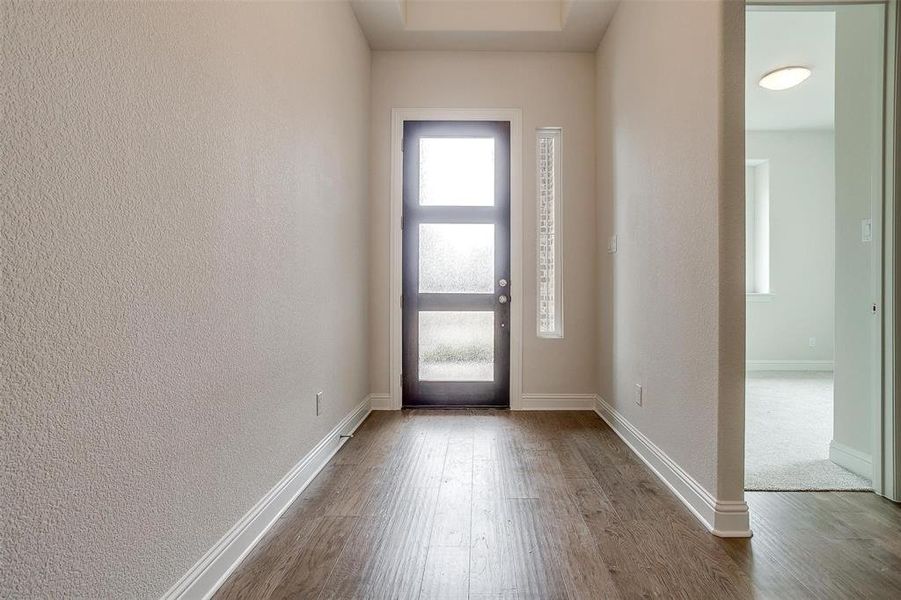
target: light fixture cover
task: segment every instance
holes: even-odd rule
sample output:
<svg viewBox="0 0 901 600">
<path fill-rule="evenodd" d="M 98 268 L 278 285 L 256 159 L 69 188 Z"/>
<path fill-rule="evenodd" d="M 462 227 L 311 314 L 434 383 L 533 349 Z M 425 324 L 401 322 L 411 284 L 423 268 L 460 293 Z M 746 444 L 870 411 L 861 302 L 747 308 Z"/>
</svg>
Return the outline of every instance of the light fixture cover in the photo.
<svg viewBox="0 0 901 600">
<path fill-rule="evenodd" d="M 777 69 L 766 74 L 759 81 L 760 86 L 767 89 L 777 91 L 785 90 L 796 86 L 804 81 L 812 74 L 809 68 L 797 66 L 790 66 Z"/>
</svg>

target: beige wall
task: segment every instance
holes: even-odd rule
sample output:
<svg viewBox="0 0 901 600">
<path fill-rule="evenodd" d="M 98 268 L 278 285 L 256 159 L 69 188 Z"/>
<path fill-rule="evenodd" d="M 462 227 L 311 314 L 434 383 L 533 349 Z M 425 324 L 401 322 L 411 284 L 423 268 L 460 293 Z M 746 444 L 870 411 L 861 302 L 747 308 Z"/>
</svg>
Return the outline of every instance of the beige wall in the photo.
<svg viewBox="0 0 901 600">
<path fill-rule="evenodd" d="M 747 359 L 752 366 L 755 361 L 815 361 L 829 363 L 833 362 L 835 255 L 835 164 L 834 131 L 748 131 L 747 136 L 747 158 L 769 160 L 770 285 L 773 296 L 769 302 L 747 302 Z M 808 345 L 811 337 L 815 338 L 815 346 Z"/>
<path fill-rule="evenodd" d="M 594 226 L 594 55 L 582 53 L 380 52 L 373 53 L 372 83 L 370 286 L 370 389 L 377 394 L 389 392 L 389 250 L 390 124 L 392 108 L 521 108 L 523 117 L 523 298 L 512 300 L 523 302 L 523 392 L 528 393 L 595 393 L 597 386 L 595 367 L 595 330 L 596 250 Z M 536 274 L 535 129 L 544 126 L 562 126 L 564 131 L 564 236 L 563 251 L 565 338 L 561 340 L 538 339 L 535 332 Z"/>
<path fill-rule="evenodd" d="M 743 11 L 740 3 L 670 1 L 666 2 L 622 2 L 597 52 L 597 139 L 599 290 L 599 386 L 601 396 L 719 500 L 741 500 L 743 492 L 744 240 Z M 606 253 L 606 242 L 612 234 L 618 235 L 618 253 Z M 643 406 L 634 403 L 635 383 L 644 386 Z"/>
<path fill-rule="evenodd" d="M 367 394 L 367 161 L 370 54 L 351 12 L 345 3 L 150 4 L 1 3 L 2 89 L 2 236 L 0 452 L 4 464 L 0 493 L 0 595 L 27 598 L 157 598 Z M 324 415 L 315 417 L 314 392 L 325 390 Z"/>
</svg>

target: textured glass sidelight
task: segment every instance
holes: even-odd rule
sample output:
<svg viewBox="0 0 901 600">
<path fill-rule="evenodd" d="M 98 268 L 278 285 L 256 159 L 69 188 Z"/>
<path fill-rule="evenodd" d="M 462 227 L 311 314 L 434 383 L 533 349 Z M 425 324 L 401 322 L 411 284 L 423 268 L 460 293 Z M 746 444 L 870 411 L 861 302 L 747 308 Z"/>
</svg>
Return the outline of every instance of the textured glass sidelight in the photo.
<svg viewBox="0 0 901 600">
<path fill-rule="evenodd" d="M 495 140 L 491 138 L 421 138 L 419 148 L 420 171 L 419 184 L 419 204 L 423 206 L 494 206 L 494 194 Z"/>
<path fill-rule="evenodd" d="M 537 258 L 538 294 L 537 302 L 538 334 L 542 337 L 562 337 L 561 283 L 562 279 L 558 260 L 560 240 L 559 229 L 561 215 L 559 193 L 560 187 L 560 147 L 561 133 L 559 129 L 539 129 L 537 136 L 537 166 L 538 246 Z"/>
<path fill-rule="evenodd" d="M 420 311 L 419 316 L 419 380 L 424 381 L 494 381 L 494 312 L 472 311 Z"/>
<path fill-rule="evenodd" d="M 419 293 L 492 293 L 494 289 L 494 244 L 495 226 L 491 224 L 459 224 L 437 223 L 419 225 Z"/>
</svg>

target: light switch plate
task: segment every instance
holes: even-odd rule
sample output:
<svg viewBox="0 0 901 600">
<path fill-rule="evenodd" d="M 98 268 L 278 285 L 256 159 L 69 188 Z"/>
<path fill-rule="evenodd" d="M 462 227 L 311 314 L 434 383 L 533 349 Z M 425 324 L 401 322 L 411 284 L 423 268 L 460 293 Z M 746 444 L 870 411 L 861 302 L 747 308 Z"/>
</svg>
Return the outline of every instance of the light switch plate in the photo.
<svg viewBox="0 0 901 600">
<path fill-rule="evenodd" d="M 643 390 L 641 384 L 635 384 L 635 403 L 640 406 L 642 405 L 643 397 Z"/>
<path fill-rule="evenodd" d="M 617 237 L 618 236 L 614 235 L 609 238 L 608 243 L 608 253 L 613 254 L 617 252 Z"/>
<path fill-rule="evenodd" d="M 873 230 L 872 223 L 872 219 L 865 219 L 861 221 L 861 236 L 862 242 L 867 243 L 872 241 Z"/>
<path fill-rule="evenodd" d="M 320 391 L 316 393 L 316 416 L 319 416 L 321 411 L 321 403 L 323 395 L 323 391 Z"/>
</svg>

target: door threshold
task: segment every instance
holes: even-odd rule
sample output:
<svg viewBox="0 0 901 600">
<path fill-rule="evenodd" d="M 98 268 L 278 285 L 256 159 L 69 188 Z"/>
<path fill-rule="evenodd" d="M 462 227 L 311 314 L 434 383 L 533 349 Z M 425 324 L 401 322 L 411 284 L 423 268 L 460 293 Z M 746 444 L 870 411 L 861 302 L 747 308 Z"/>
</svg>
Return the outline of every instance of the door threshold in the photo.
<svg viewBox="0 0 901 600">
<path fill-rule="evenodd" d="M 401 410 L 463 410 L 480 409 L 503 410 L 509 410 L 509 405 L 422 405 L 403 405 Z"/>
</svg>

